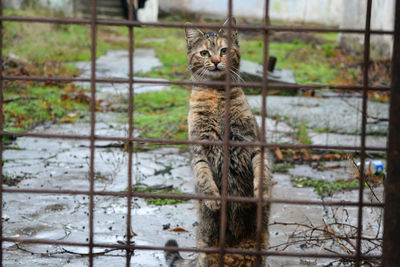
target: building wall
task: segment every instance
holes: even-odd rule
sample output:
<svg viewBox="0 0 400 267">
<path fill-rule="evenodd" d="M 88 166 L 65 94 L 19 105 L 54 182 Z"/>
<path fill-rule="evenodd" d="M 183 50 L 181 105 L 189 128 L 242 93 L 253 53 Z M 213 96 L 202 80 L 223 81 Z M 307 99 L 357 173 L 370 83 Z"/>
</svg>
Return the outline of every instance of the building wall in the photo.
<svg viewBox="0 0 400 267">
<path fill-rule="evenodd" d="M 378 30 L 394 30 L 394 18 L 395 0 L 374 0 L 372 3 L 371 29 Z M 366 1 L 360 0 L 342 0 L 345 1 L 346 7 L 343 11 L 340 27 L 345 28 L 364 29 L 366 20 Z M 390 57 L 393 51 L 393 35 L 371 35 L 371 55 L 374 57 Z M 355 51 L 363 51 L 364 36 L 357 34 L 339 34 L 339 44 Z"/>
<path fill-rule="evenodd" d="M 339 26 L 342 9 L 342 0 L 270 0 L 270 16 L 272 20 L 314 23 Z M 178 11 L 183 12 L 198 13 L 219 18 L 227 17 L 227 0 L 164 0 L 160 2 L 160 9 L 165 12 L 169 12 Z M 233 0 L 233 15 L 237 17 L 242 17 L 255 20 L 263 20 L 265 12 L 265 0 Z"/>
<path fill-rule="evenodd" d="M 7 8 L 17 9 L 21 8 L 21 7 L 24 3 L 26 1 L 22 0 L 3 0 L 3 2 L 2 2 L 4 7 Z"/>
<path fill-rule="evenodd" d="M 343 0 L 271 0 L 270 3 L 270 16 L 272 20 L 279 21 L 285 21 L 307 23 L 314 23 L 333 26 L 339 26 L 341 19 L 341 14 L 343 10 Z"/>
</svg>

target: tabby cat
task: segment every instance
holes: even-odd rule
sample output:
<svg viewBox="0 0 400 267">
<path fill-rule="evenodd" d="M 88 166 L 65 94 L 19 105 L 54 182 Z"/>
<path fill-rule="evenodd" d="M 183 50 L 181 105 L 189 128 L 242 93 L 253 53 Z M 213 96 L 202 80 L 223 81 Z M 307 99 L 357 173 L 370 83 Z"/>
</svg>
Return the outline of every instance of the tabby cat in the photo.
<svg viewBox="0 0 400 267">
<path fill-rule="evenodd" d="M 192 81 L 225 81 L 227 71 L 231 72 L 232 80 L 237 80 L 240 61 L 240 49 L 236 30 L 232 30 L 232 47 L 228 52 L 228 31 L 223 29 L 216 32 L 203 32 L 189 26 L 185 29 L 186 36 L 188 65 L 190 69 Z M 224 125 L 225 95 L 225 86 L 220 88 L 200 86 L 194 86 L 192 90 L 189 109 L 188 122 L 189 140 L 198 140 L 221 141 L 226 130 Z M 263 177 L 261 170 L 261 149 L 257 147 L 248 147 L 234 146 L 229 148 L 229 168 L 227 188 L 229 196 L 258 197 L 258 187 L 260 179 L 262 180 L 264 197 L 269 197 L 271 187 L 268 162 L 264 160 Z M 196 178 L 196 193 L 220 197 L 222 183 L 223 147 L 215 145 L 193 145 L 191 149 L 192 155 L 192 165 Z M 226 247 L 242 249 L 254 249 L 256 245 L 256 224 L 257 205 L 252 203 L 227 202 Z M 241 88 L 236 87 L 231 89 L 230 126 L 230 140 L 235 141 L 257 142 L 260 137 L 258 126 Z M 220 201 L 214 200 L 204 200 L 198 202 L 199 227 L 197 231 L 196 243 L 198 248 L 218 247 L 219 243 L 220 215 Z M 218 262 L 218 255 L 201 253 L 197 258 L 190 260 L 185 260 L 176 252 L 165 252 L 167 266 L 216 266 Z M 225 266 L 254 266 L 255 256 L 232 255 L 225 254 Z M 268 227 L 269 205 L 265 204 L 263 208 L 263 217 L 261 243 L 261 248 L 266 249 L 268 241 Z M 176 240 L 169 240 L 164 246 L 177 247 Z M 227 69 L 228 54 L 231 58 L 231 70 Z M 237 24 L 233 17 L 232 24 Z M 227 20 L 224 25 L 230 22 Z"/>
</svg>

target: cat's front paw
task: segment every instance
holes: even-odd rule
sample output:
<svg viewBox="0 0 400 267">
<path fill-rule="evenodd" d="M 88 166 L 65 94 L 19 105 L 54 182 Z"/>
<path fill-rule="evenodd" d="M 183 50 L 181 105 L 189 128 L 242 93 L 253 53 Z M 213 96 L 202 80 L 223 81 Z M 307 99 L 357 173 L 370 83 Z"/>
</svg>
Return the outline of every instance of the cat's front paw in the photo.
<svg viewBox="0 0 400 267">
<path fill-rule="evenodd" d="M 204 203 L 206 207 L 212 211 L 216 212 L 217 211 L 219 210 L 221 206 L 221 202 L 218 200 L 205 200 Z"/>
</svg>

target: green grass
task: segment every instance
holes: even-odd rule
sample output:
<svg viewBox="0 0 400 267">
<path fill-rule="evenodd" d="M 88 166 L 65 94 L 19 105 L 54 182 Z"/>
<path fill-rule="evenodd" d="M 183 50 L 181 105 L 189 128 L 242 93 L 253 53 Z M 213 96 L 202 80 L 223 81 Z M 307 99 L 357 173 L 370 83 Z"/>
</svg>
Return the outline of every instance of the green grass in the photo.
<svg viewBox="0 0 400 267">
<path fill-rule="evenodd" d="M 186 66 L 186 43 L 184 37 L 184 30 L 182 29 L 158 28 L 144 27 L 135 29 L 135 47 L 146 48 L 153 48 L 157 56 L 163 64 L 163 67 L 157 69 L 145 74 L 139 74 L 142 76 L 157 78 L 165 78 L 173 81 L 180 80 L 189 80 L 189 73 Z M 147 41 L 152 38 L 163 39 L 163 41 Z"/>
<path fill-rule="evenodd" d="M 329 58 L 337 54 L 337 49 L 334 43 L 330 43 L 322 45 L 307 44 L 301 41 L 296 40 L 291 43 L 277 43 L 271 42 L 269 45 L 269 55 L 273 55 L 278 59 L 276 68 L 285 68 L 293 71 L 295 74 L 297 82 L 303 84 L 329 84 L 335 79 L 338 74 L 336 66 L 332 65 L 332 60 Z M 263 62 L 263 50 L 264 45 L 262 41 L 255 40 L 241 41 L 241 51 L 243 59 L 261 63 Z"/>
<path fill-rule="evenodd" d="M 187 139 L 187 117 L 188 111 L 189 91 L 176 86 L 172 86 L 171 90 L 167 90 L 158 92 L 153 92 L 141 94 L 135 96 L 135 108 L 134 121 L 135 127 L 139 129 L 140 137 L 147 138 L 165 138 L 177 140 L 183 140 Z M 126 119 L 120 122 L 127 123 Z"/>
<path fill-rule="evenodd" d="M 187 124 L 188 102 L 188 91 L 181 89 L 174 89 L 170 91 L 164 91 L 139 95 L 137 100 L 136 113 L 134 119 L 134 123 L 140 130 L 140 136 L 147 138 L 165 138 L 177 140 L 183 140 L 187 139 Z"/>
<path fill-rule="evenodd" d="M 182 191 L 176 188 L 159 186 L 150 186 L 143 184 L 138 184 L 132 185 L 132 190 L 133 192 L 154 193 L 171 194 L 178 195 L 183 195 Z M 187 201 L 185 200 L 180 199 L 156 198 L 146 198 L 146 203 L 150 205 L 171 205 L 180 203 L 184 203 Z"/>
<path fill-rule="evenodd" d="M 351 190 L 359 188 L 359 180 L 346 180 L 340 179 L 333 182 L 326 181 L 321 179 L 317 179 L 315 180 L 310 178 L 304 177 L 297 177 L 292 179 L 292 184 L 296 187 L 312 187 L 317 194 L 322 198 L 329 196 L 331 196 L 335 193 L 346 190 Z"/>
<path fill-rule="evenodd" d="M 7 88 L 5 91 L 5 99 L 15 99 L 15 101 L 4 104 L 4 110 L 5 122 L 4 129 L 8 131 L 16 131 L 16 132 L 28 130 L 34 126 L 44 122 L 72 122 L 79 117 L 78 113 L 84 110 L 88 110 L 88 102 L 76 99 L 72 101 L 68 96 L 72 93 L 84 94 L 80 89 L 73 87 L 76 90 L 67 92 L 61 88 L 54 86 L 50 86 L 42 87 L 37 85 L 35 86 L 28 86 L 25 88 Z"/>
<path fill-rule="evenodd" d="M 37 62 L 44 62 L 48 60 L 55 60 L 61 62 L 89 61 L 91 57 L 91 36 L 90 25 L 68 25 L 56 24 L 34 23 L 4 22 L 4 42 L 3 55 L 13 54 L 25 60 Z M 109 38 L 110 34 L 121 35 L 119 28 L 104 27 L 100 26 L 98 32 L 97 53 L 97 57 L 103 54 L 110 49 L 119 49 L 128 47 L 128 43 L 125 39 Z M 8 16 L 23 16 L 48 17 L 47 9 L 23 10 L 4 9 L 4 14 Z"/>
<path fill-rule="evenodd" d="M 312 143 L 311 139 L 309 137 L 308 133 L 307 124 L 305 123 L 303 123 L 297 126 L 297 130 L 295 134 L 295 135 L 302 144 L 304 144 L 311 145 Z"/>
<path fill-rule="evenodd" d="M 289 170 L 287 169 L 291 169 L 295 168 L 295 166 L 290 164 L 273 164 L 273 171 L 276 172 L 286 172 Z"/>
</svg>

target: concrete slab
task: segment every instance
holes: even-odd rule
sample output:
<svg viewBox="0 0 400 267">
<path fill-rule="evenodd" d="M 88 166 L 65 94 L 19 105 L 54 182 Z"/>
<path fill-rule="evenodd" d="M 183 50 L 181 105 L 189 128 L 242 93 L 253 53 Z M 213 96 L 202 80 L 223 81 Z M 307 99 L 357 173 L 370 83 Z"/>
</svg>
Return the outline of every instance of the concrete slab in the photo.
<svg viewBox="0 0 400 267">
<path fill-rule="evenodd" d="M 109 50 L 106 54 L 100 57 L 96 61 L 96 78 L 128 78 L 129 70 L 129 52 L 126 50 Z M 150 71 L 155 68 L 159 68 L 163 65 L 158 58 L 157 58 L 153 49 L 147 49 L 137 48 L 134 52 L 133 64 L 134 63 L 133 69 L 135 73 L 140 72 L 145 73 Z M 106 97 L 111 94 L 118 95 L 126 95 L 129 93 L 128 88 L 128 84 L 123 84 L 97 83 L 96 88 L 101 97 Z M 163 90 L 167 90 L 170 88 L 168 85 L 143 83 L 135 83 L 133 87 L 136 94 Z M 81 70 L 81 78 L 91 78 L 91 62 L 76 62 L 75 66 Z M 76 83 L 79 85 L 86 88 L 90 88 L 90 83 Z M 150 78 L 135 77 L 137 80 L 146 82 Z M 151 80 L 156 80 L 162 82 L 168 81 L 164 79 L 153 79 Z"/>
<path fill-rule="evenodd" d="M 351 99 L 351 103 L 339 98 L 313 98 L 309 97 L 267 96 L 267 111 L 268 117 L 276 117 L 280 118 L 291 125 L 296 125 L 305 123 L 309 129 L 326 129 L 336 133 L 347 134 L 353 134 L 361 132 L 361 109 L 362 99 Z M 368 114 L 372 116 L 387 119 L 388 115 L 389 107 L 388 103 L 384 103 L 368 101 Z M 388 121 L 377 121 L 370 118 L 367 125 L 367 133 L 374 134 L 387 134 L 388 126 Z M 256 112 L 261 110 L 262 96 L 247 96 L 249 104 Z"/>
</svg>

